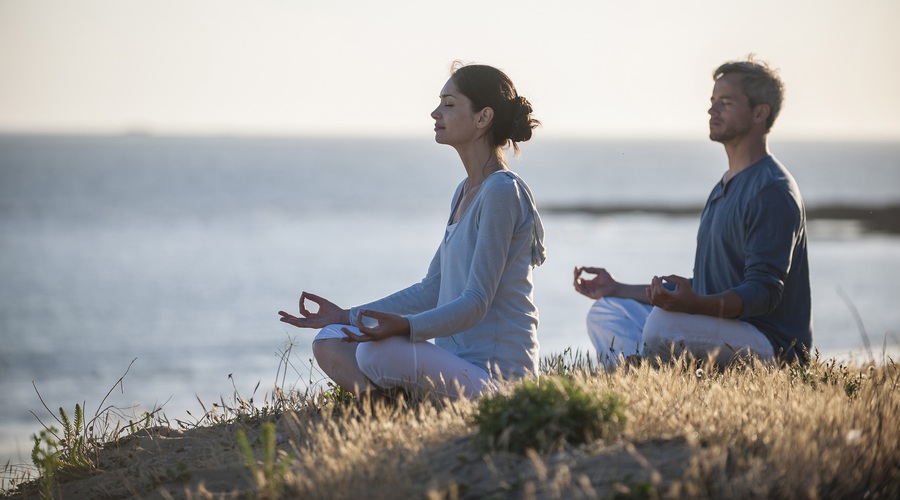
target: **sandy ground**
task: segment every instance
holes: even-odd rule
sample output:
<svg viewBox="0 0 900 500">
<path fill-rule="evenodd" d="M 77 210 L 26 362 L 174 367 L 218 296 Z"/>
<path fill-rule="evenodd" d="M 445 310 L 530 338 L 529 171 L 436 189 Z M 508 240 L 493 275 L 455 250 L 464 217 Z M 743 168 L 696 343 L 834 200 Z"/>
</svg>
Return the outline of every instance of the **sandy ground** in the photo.
<svg viewBox="0 0 900 500">
<path fill-rule="evenodd" d="M 408 458 L 408 482 L 403 498 L 411 491 L 424 499 L 430 491 L 439 491 L 446 497 L 469 498 L 570 498 L 574 492 L 577 497 L 603 497 L 615 488 L 626 489 L 641 484 L 656 484 L 662 487 L 671 481 L 684 476 L 694 455 L 710 452 L 690 446 L 681 439 L 634 443 L 594 444 L 540 456 L 524 456 L 506 453 L 483 455 L 473 448 L 469 434 L 426 446 Z M 101 452 L 101 471 L 86 478 L 60 482 L 56 486 L 59 498 L 242 498 L 253 497 L 257 490 L 235 437 L 238 430 L 243 430 L 253 443 L 259 432 L 259 424 L 221 424 L 182 431 L 168 428 L 147 429 L 122 439 Z M 377 477 L 371 485 L 362 485 L 361 491 L 379 492 L 376 497 L 391 498 L 390 488 L 377 484 Z M 36 485 L 16 493 L 9 498 L 40 498 Z M 345 495 L 331 491 L 321 491 L 313 497 L 339 498 Z M 278 425 L 278 436 L 289 432 L 282 420 Z M 290 451 L 284 441 L 278 448 Z M 621 484 L 622 478 L 629 478 L 630 484 Z"/>
</svg>

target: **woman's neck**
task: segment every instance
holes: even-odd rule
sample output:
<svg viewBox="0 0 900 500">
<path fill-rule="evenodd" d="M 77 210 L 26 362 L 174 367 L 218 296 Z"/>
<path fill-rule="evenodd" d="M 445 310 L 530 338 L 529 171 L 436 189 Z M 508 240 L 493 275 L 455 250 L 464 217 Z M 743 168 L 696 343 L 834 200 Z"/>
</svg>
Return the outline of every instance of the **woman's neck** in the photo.
<svg viewBox="0 0 900 500">
<path fill-rule="evenodd" d="M 465 149 L 457 148 L 458 152 L 466 171 L 468 178 L 468 186 L 471 188 L 480 185 L 486 177 L 495 172 L 506 168 L 502 151 L 498 148 L 494 148 L 488 147 L 479 143 Z"/>
</svg>

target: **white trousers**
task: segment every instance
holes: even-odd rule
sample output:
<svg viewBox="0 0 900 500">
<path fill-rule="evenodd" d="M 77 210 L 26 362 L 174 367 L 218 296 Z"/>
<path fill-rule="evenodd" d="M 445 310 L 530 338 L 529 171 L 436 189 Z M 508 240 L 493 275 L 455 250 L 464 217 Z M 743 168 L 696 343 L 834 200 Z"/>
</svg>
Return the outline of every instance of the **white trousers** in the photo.
<svg viewBox="0 0 900 500">
<path fill-rule="evenodd" d="M 473 398 L 493 388 L 492 376 L 486 369 L 471 363 L 429 342 L 410 342 L 406 337 L 391 337 L 377 342 L 361 342 L 357 348 L 356 359 L 362 373 L 377 386 L 384 389 L 401 388 L 414 395 L 421 396 L 432 394 L 455 399 L 464 397 Z M 355 333 L 361 334 L 356 327 L 341 325 L 329 325 L 322 329 L 313 340 L 328 339 L 339 339 L 346 336 L 341 330 L 346 328 Z"/>
<path fill-rule="evenodd" d="M 633 300 L 614 298 L 601 298 L 594 303 L 587 315 L 587 329 L 589 337 L 596 349 L 599 362 L 610 370 L 616 367 L 621 358 L 640 353 L 643 329 L 652 307 Z"/>
<path fill-rule="evenodd" d="M 587 323 L 589 336 L 596 349 L 601 363 L 609 369 L 615 368 L 621 357 L 639 353 L 642 357 L 668 360 L 686 353 L 699 359 L 709 358 L 715 363 L 726 364 L 738 357 L 755 357 L 764 362 L 774 362 L 774 350 L 767 337 L 751 324 L 741 320 L 717 318 L 711 316 L 669 312 L 631 299 L 601 298 L 594 303 L 588 314 Z"/>
</svg>

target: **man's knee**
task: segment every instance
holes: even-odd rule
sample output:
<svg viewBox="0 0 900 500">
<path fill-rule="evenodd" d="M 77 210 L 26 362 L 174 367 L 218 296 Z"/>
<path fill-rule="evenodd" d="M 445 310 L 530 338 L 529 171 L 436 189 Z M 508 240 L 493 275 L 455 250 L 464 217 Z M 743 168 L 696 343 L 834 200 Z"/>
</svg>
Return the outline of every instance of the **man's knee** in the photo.
<svg viewBox="0 0 900 500">
<path fill-rule="evenodd" d="M 632 299 L 625 299 L 614 297 L 602 297 L 594 302 L 589 310 L 588 317 L 597 315 L 601 316 L 612 315 L 619 316 L 625 314 L 625 309 L 628 303 Z"/>
<path fill-rule="evenodd" d="M 592 306 L 587 316 L 587 329 L 588 335 L 597 352 L 600 362 L 609 368 L 613 368 L 618 364 L 619 356 L 626 356 L 638 353 L 640 349 L 641 337 L 644 322 L 650 307 L 634 300 L 611 297 L 598 299 Z"/>
<path fill-rule="evenodd" d="M 674 313 L 658 308 L 653 308 L 646 320 L 642 334 L 642 354 L 646 357 L 658 357 L 665 359 L 679 355 L 686 348 L 684 339 L 678 334 L 674 324 L 679 313 Z"/>
</svg>

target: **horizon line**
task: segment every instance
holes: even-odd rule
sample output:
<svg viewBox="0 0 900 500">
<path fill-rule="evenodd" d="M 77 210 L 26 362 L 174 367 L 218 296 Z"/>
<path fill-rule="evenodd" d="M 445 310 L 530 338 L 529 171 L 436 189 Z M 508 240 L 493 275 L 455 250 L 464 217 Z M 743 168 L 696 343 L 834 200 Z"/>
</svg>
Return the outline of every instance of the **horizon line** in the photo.
<svg viewBox="0 0 900 500">
<path fill-rule="evenodd" d="M 356 132 L 339 133 L 335 132 L 265 132 L 241 131 L 193 131 L 128 129 L 114 130 L 76 130 L 70 129 L 38 130 L 0 129 L 0 137 L 7 138 L 129 138 L 170 139 L 227 139 L 280 140 L 303 139 L 332 140 L 342 139 L 367 140 L 433 139 L 431 132 L 424 133 L 394 132 L 367 134 Z M 663 142 L 709 141 L 708 136 L 683 133 L 614 134 L 598 133 L 573 134 L 551 133 L 542 138 L 547 140 L 560 141 L 570 140 L 575 141 L 640 141 Z M 865 137 L 854 134 L 849 136 L 802 134 L 776 134 L 769 137 L 769 141 L 780 142 L 814 143 L 823 142 L 864 143 L 900 143 L 900 135 L 876 135 Z"/>
</svg>

